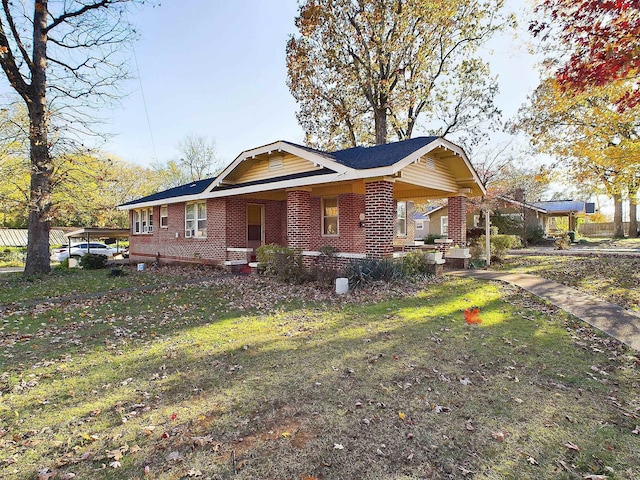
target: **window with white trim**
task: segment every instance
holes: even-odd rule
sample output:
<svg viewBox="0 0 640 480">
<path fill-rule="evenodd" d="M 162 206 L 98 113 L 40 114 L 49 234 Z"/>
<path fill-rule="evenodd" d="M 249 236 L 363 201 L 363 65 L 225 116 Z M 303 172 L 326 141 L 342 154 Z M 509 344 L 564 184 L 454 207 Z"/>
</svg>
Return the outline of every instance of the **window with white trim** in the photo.
<svg viewBox="0 0 640 480">
<path fill-rule="evenodd" d="M 407 220 L 406 222 L 407 206 L 406 201 L 397 201 L 396 222 L 396 236 L 405 237 L 407 234 Z"/>
<path fill-rule="evenodd" d="M 338 220 L 339 216 L 338 197 L 322 198 L 322 234 L 325 236 L 337 236 L 339 233 L 339 224 Z"/>
<path fill-rule="evenodd" d="M 207 236 L 206 219 L 206 202 L 202 201 L 202 202 L 189 203 L 185 205 L 185 237 L 190 238 L 197 237 L 204 238 Z"/>
<path fill-rule="evenodd" d="M 442 216 L 441 219 L 441 235 L 448 235 L 448 216 Z"/>
<path fill-rule="evenodd" d="M 148 208 L 137 209 L 133 210 L 133 227 L 132 229 L 134 234 L 149 234 L 153 232 L 153 208 L 152 207 Z"/>
<path fill-rule="evenodd" d="M 160 227 L 163 228 L 168 228 L 168 205 L 164 205 L 160 207 Z"/>
<path fill-rule="evenodd" d="M 480 215 L 474 215 L 473 218 L 473 224 L 474 228 L 479 228 L 480 226 Z"/>
</svg>

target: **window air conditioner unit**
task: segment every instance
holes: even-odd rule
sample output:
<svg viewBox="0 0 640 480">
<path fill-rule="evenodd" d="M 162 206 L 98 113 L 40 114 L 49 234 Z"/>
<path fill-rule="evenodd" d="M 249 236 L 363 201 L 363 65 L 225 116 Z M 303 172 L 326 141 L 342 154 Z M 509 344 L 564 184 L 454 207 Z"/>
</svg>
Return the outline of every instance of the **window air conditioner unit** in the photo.
<svg viewBox="0 0 640 480">
<path fill-rule="evenodd" d="M 152 233 L 153 229 L 153 227 L 151 226 L 149 226 L 147 231 L 149 232 L 147 233 Z"/>
<path fill-rule="evenodd" d="M 192 230 L 187 230 L 189 229 L 185 230 L 185 238 L 190 238 L 192 235 Z"/>
</svg>

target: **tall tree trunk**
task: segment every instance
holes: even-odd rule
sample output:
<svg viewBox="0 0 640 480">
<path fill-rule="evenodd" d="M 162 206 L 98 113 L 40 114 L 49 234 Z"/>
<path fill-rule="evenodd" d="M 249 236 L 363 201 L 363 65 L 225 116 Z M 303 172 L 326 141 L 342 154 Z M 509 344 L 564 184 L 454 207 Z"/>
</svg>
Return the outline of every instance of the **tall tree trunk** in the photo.
<svg viewBox="0 0 640 480">
<path fill-rule="evenodd" d="M 376 145 L 382 145 L 387 143 L 387 110 L 386 105 L 382 107 L 374 108 L 375 133 L 376 139 Z"/>
<path fill-rule="evenodd" d="M 50 272 L 49 242 L 51 199 L 52 184 L 51 179 L 53 168 L 49 152 L 46 86 L 46 75 L 47 61 L 46 57 L 47 35 L 46 29 L 48 8 L 46 0 L 37 0 L 35 4 L 33 46 L 33 60 L 32 79 L 27 100 L 30 123 L 30 151 L 31 173 L 27 256 L 25 268 L 25 275 Z"/>
<path fill-rule="evenodd" d="M 616 238 L 624 238 L 624 229 L 622 219 L 622 195 L 619 193 L 613 193 L 614 209 L 614 232 L 613 236 Z"/>
<path fill-rule="evenodd" d="M 629 191 L 629 231 L 628 235 L 631 239 L 638 236 L 637 204 L 637 192 L 633 192 Z"/>
</svg>

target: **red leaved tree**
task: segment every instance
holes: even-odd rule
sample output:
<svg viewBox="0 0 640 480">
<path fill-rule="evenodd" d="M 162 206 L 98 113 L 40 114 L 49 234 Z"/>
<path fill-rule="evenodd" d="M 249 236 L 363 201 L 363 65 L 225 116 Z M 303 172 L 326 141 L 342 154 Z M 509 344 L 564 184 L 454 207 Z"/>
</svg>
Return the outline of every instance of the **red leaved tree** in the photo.
<svg viewBox="0 0 640 480">
<path fill-rule="evenodd" d="M 616 102 L 620 110 L 632 107 L 640 103 L 639 73 L 640 67 L 640 0 L 540 0 L 537 10 L 546 17 L 531 24 L 530 30 L 548 44 L 559 41 L 562 46 L 561 51 L 569 56 L 560 58 L 560 65 L 556 72 L 556 80 L 565 87 L 582 90 L 589 86 L 601 86 L 618 81 L 627 82 L 626 91 Z"/>
</svg>

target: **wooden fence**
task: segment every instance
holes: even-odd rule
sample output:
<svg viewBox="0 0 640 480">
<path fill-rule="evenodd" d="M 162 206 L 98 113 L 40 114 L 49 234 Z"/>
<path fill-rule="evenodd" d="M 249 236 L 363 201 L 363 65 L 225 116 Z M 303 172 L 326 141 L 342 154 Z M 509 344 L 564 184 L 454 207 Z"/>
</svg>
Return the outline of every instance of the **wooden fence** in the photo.
<svg viewBox="0 0 640 480">
<path fill-rule="evenodd" d="M 586 223 L 579 225 L 578 230 L 579 234 L 586 237 L 612 237 L 614 232 L 614 222 L 608 222 L 606 223 Z M 625 236 L 629 236 L 629 222 L 623 222 Z M 637 235 L 631 235 L 635 237 Z"/>
</svg>

